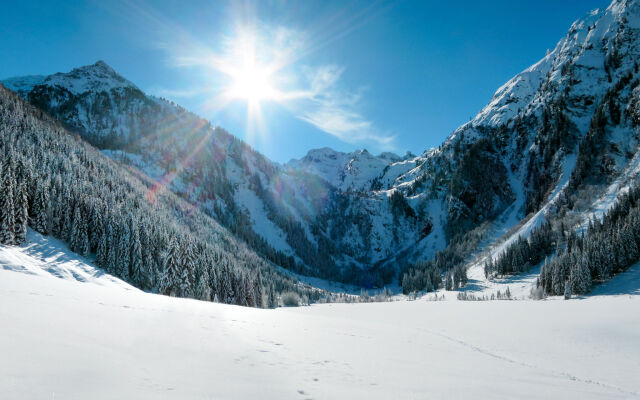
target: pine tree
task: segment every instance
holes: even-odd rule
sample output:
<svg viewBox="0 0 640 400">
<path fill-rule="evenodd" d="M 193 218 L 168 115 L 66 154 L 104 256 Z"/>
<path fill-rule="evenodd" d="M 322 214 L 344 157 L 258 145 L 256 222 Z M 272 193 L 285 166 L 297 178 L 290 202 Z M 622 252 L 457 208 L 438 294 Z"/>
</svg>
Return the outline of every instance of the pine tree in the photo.
<svg viewBox="0 0 640 400">
<path fill-rule="evenodd" d="M 211 293 L 210 297 L 214 300 L 212 301 L 220 302 L 220 298 L 218 294 L 218 286 L 219 288 L 218 279 L 218 274 L 215 267 L 211 266 L 210 268 L 209 277 L 209 285 Z M 216 298 L 219 300 L 215 300 Z"/>
<path fill-rule="evenodd" d="M 15 181 L 12 169 L 8 162 L 2 167 L 3 179 L 3 190 L 0 191 L 0 244 L 10 245 L 14 244 L 15 209 L 14 204 L 14 199 Z"/>
<path fill-rule="evenodd" d="M 119 229 L 119 238 L 117 246 L 117 259 L 116 263 L 117 267 L 117 275 L 125 281 L 129 281 L 131 275 L 129 270 L 130 266 L 131 248 L 131 238 L 129 228 L 127 224 L 122 224 Z"/>
<path fill-rule="evenodd" d="M 130 268 L 132 275 L 131 277 L 134 283 L 135 284 L 140 287 L 145 287 L 145 280 L 143 274 L 144 273 L 143 269 L 142 250 L 140 240 L 140 236 L 138 230 L 132 220 L 131 225 L 130 232 L 131 230 L 130 251 Z"/>
<path fill-rule="evenodd" d="M 262 308 L 264 307 L 264 292 L 263 294 L 264 286 L 263 288 L 264 283 L 263 282 L 261 273 L 258 270 L 257 277 L 255 284 L 255 291 L 254 295 L 255 299 L 255 307 Z"/>
<path fill-rule="evenodd" d="M 16 193 L 15 210 L 14 240 L 15 244 L 19 245 L 26 241 L 28 218 L 28 205 L 27 188 L 25 183 L 22 183 L 18 188 Z"/>
<path fill-rule="evenodd" d="M 245 287 L 246 305 L 250 307 L 255 307 L 256 305 L 255 292 L 253 281 L 248 275 L 249 274 L 245 274 L 243 278 L 243 282 Z"/>
<path fill-rule="evenodd" d="M 159 282 L 159 291 L 160 293 L 172 296 L 177 296 L 179 292 L 178 284 L 181 271 L 181 253 L 176 238 L 172 237 L 164 257 L 164 269 L 163 274 Z"/>
<path fill-rule="evenodd" d="M 30 223 L 34 230 L 44 235 L 49 235 L 49 189 L 42 181 L 37 187 L 33 202 L 32 211 L 30 215 L 31 222 Z"/>
<path fill-rule="evenodd" d="M 184 247 L 182 254 L 182 268 L 180 276 L 179 284 L 180 296 L 185 297 L 193 297 L 194 273 L 196 261 L 195 260 L 194 248 L 193 243 L 187 242 Z"/>
<path fill-rule="evenodd" d="M 234 291 L 236 295 L 235 304 L 243 306 L 247 306 L 247 299 L 246 286 L 244 281 L 245 279 L 243 272 L 238 274 L 234 274 L 232 278 L 233 288 L 234 286 Z"/>
<path fill-rule="evenodd" d="M 591 284 L 591 275 L 586 257 L 587 256 L 583 256 L 580 260 L 572 265 L 569 279 L 570 285 L 570 292 L 577 294 L 586 294 L 590 290 Z"/>
<path fill-rule="evenodd" d="M 89 225 L 89 244 L 91 251 L 96 252 L 99 245 L 99 242 L 103 234 L 104 228 L 102 215 L 102 211 L 98 205 L 94 203 L 91 208 L 91 213 Z"/>
<path fill-rule="evenodd" d="M 221 280 L 221 289 L 220 293 L 221 295 L 221 299 L 223 303 L 232 304 L 236 304 L 236 293 L 234 289 L 233 280 L 233 272 L 226 264 L 223 268 Z"/>
<path fill-rule="evenodd" d="M 111 230 L 110 226 L 105 229 L 98 241 L 98 246 L 96 252 L 96 261 L 97 265 L 106 270 L 107 270 L 109 249 L 109 231 Z"/>
<path fill-rule="evenodd" d="M 89 245 L 86 220 L 80 206 L 76 204 L 73 214 L 73 220 L 71 228 L 70 241 L 69 245 L 71 250 L 82 255 L 87 256 L 89 255 Z"/>
<path fill-rule="evenodd" d="M 209 274 L 206 268 L 200 268 L 201 270 L 198 276 L 195 291 L 195 298 L 202 300 L 209 301 L 211 300 L 211 290 L 209 284 Z"/>
<path fill-rule="evenodd" d="M 278 306 L 278 302 L 277 298 L 273 284 L 272 283 L 269 287 L 268 296 L 268 300 L 267 304 L 268 308 L 277 308 Z"/>
</svg>

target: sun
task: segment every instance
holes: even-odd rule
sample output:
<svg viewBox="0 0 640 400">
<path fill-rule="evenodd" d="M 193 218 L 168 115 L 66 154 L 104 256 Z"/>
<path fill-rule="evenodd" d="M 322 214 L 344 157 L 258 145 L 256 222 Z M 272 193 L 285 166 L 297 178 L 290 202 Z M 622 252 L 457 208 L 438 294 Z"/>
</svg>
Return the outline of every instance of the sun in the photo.
<svg viewBox="0 0 640 400">
<path fill-rule="evenodd" d="M 261 140 L 266 139 L 267 131 L 265 124 L 265 111 L 274 109 L 263 107 L 267 103 L 276 103 L 283 105 L 292 98 L 287 91 L 280 90 L 291 80 L 283 70 L 288 64 L 288 59 L 282 49 L 271 43 L 270 36 L 263 34 L 259 34 L 258 29 L 249 27 L 238 27 L 236 34 L 222 40 L 222 50 L 220 54 L 213 54 L 208 57 L 209 64 L 219 80 L 221 89 L 217 96 L 211 100 L 212 107 L 220 110 L 233 103 L 246 103 L 246 140 L 251 143 L 254 138 Z M 242 108 L 235 108 L 237 112 Z"/>
<path fill-rule="evenodd" d="M 265 100 L 275 100 L 277 97 L 277 93 L 271 82 L 271 75 L 266 67 L 256 65 L 255 60 L 246 60 L 243 66 L 234 71 L 231 75 L 232 83 L 229 93 L 231 98 L 246 100 L 248 103 L 255 104 Z"/>
<path fill-rule="evenodd" d="M 230 85 L 227 90 L 226 96 L 233 100 L 245 100 L 251 105 L 258 105 L 260 102 L 268 100 L 277 100 L 278 96 L 278 92 L 274 87 L 273 83 L 275 71 L 273 67 L 266 63 L 262 63 L 262 59 L 258 57 L 258 47 L 255 43 L 259 40 L 253 32 L 246 31 L 234 39 L 232 43 L 233 50 L 232 55 L 223 64 L 223 69 L 230 78 Z"/>
</svg>

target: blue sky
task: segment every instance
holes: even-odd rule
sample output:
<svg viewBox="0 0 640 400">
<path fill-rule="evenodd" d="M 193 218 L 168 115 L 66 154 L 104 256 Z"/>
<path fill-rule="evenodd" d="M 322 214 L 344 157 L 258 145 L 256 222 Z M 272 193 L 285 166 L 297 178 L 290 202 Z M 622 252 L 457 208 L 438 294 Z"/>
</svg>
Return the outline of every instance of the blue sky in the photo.
<svg viewBox="0 0 640 400">
<path fill-rule="evenodd" d="M 328 146 L 343 151 L 365 148 L 374 153 L 385 151 L 422 153 L 425 149 L 439 145 L 453 130 L 473 116 L 489 101 L 496 89 L 514 75 L 540 59 L 566 33 L 571 23 L 591 9 L 608 6 L 607 0 L 467 1 L 387 1 L 371 2 L 266 0 L 257 2 L 239 1 L 88 1 L 23 1 L 4 4 L 0 19 L 1 78 L 31 74 L 50 74 L 103 60 L 148 93 L 169 98 L 246 140 L 254 147 L 279 163 L 303 156 L 309 149 Z M 247 69 L 248 52 L 252 58 Z"/>
</svg>

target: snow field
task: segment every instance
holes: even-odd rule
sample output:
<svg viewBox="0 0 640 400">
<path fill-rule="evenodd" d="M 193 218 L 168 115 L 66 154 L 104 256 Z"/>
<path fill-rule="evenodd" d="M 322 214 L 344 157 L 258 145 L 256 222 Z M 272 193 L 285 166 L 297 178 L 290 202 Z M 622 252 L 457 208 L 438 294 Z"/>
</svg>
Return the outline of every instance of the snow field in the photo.
<svg viewBox="0 0 640 400">
<path fill-rule="evenodd" d="M 147 294 L 123 284 L 110 284 L 106 274 L 93 279 L 78 280 L 71 274 L 52 274 L 44 270 L 52 266 L 33 247 L 48 246 L 51 254 L 65 254 L 59 244 L 43 237 L 39 243 L 16 248 L 0 247 L 0 380 L 0 398 L 15 399 L 238 399 L 433 398 L 536 398 L 627 399 L 640 397 L 640 319 L 638 291 L 621 290 L 621 282 L 638 282 L 636 267 L 621 281 L 611 280 L 611 288 L 598 296 L 568 301 L 398 301 L 389 303 L 316 305 L 308 307 L 262 310 Z M 59 269 L 73 270 L 72 260 L 52 264 Z M 100 271 L 84 263 L 93 276 Z"/>
</svg>

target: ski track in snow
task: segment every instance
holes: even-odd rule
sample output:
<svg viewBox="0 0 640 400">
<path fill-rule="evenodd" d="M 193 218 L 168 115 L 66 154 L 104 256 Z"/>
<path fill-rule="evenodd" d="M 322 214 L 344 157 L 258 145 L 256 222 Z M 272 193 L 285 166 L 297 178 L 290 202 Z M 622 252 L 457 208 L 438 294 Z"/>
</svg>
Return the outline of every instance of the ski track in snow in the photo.
<svg viewBox="0 0 640 400">
<path fill-rule="evenodd" d="M 640 392 L 629 391 L 625 389 L 605 383 L 588 379 L 582 379 L 570 373 L 564 372 L 560 372 L 541 367 L 513 359 L 496 353 L 477 346 L 465 341 L 444 334 L 429 330 L 425 330 L 425 332 L 441 337 L 485 355 L 505 362 L 510 364 L 514 364 L 544 372 L 553 376 L 562 377 L 574 381 L 578 381 L 586 384 L 590 384 L 617 391 L 624 394 L 633 396 L 640 397 Z"/>
</svg>

